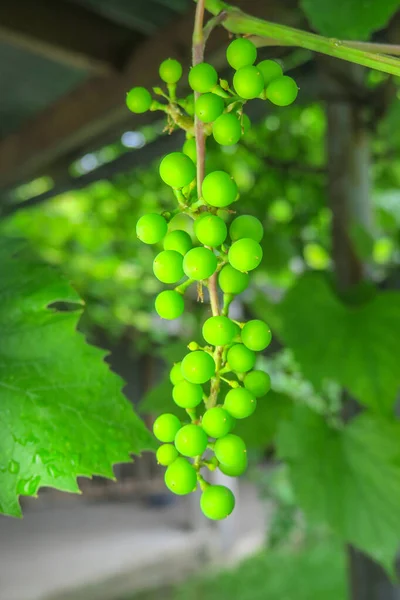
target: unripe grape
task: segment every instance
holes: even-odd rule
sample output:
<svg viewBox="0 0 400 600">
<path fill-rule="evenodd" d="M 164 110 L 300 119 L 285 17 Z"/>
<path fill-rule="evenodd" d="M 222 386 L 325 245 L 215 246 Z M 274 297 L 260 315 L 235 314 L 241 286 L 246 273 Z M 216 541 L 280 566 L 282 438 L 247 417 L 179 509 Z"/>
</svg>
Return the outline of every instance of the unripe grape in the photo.
<svg viewBox="0 0 400 600">
<path fill-rule="evenodd" d="M 233 78 L 233 85 L 236 92 L 241 98 L 248 99 L 256 98 L 263 92 L 264 86 L 264 80 L 260 71 L 255 66 L 247 66 L 237 70 Z"/>
<path fill-rule="evenodd" d="M 221 245 L 225 240 L 227 236 L 227 227 L 224 221 L 218 216 L 207 213 L 203 213 L 194 223 L 194 232 L 198 240 L 205 246 L 216 247 Z"/>
<path fill-rule="evenodd" d="M 177 433 L 175 437 L 175 446 L 182 455 L 189 457 L 193 457 L 202 455 L 206 448 L 208 443 L 208 438 L 206 433 L 199 425 L 193 424 L 189 424 L 182 427 Z"/>
<path fill-rule="evenodd" d="M 192 93 L 187 96 L 183 102 L 184 108 L 189 116 L 194 116 L 194 104 L 195 106 L 194 98 L 194 94 Z"/>
<path fill-rule="evenodd" d="M 206 342 L 215 346 L 220 346 L 230 344 L 237 333 L 237 329 L 232 320 L 225 316 L 213 316 L 208 318 L 203 325 L 202 334 Z"/>
<path fill-rule="evenodd" d="M 210 485 L 202 494 L 200 501 L 200 506 L 203 513 L 207 518 L 214 520 L 222 520 L 229 516 L 232 512 L 235 506 L 235 497 L 230 489 L 221 485 Z"/>
<path fill-rule="evenodd" d="M 204 178 L 202 186 L 202 194 L 203 198 L 209 205 L 220 208 L 221 207 L 226 207 L 236 200 L 237 194 L 238 192 L 236 183 L 229 174 L 223 171 L 213 171 Z"/>
<path fill-rule="evenodd" d="M 257 68 L 261 73 L 263 77 L 265 86 L 266 87 L 274 80 L 282 76 L 283 72 L 280 64 L 273 60 L 266 59 L 262 61 L 256 65 Z"/>
<path fill-rule="evenodd" d="M 243 238 L 250 238 L 259 243 L 263 237 L 264 233 L 262 224 L 256 217 L 249 215 L 240 215 L 233 220 L 230 226 L 229 230 L 229 234 L 233 242 Z"/>
<path fill-rule="evenodd" d="M 239 387 L 229 391 L 226 396 L 223 407 L 230 415 L 236 419 L 241 419 L 249 417 L 255 411 L 257 404 L 255 396 L 245 388 Z"/>
<path fill-rule="evenodd" d="M 166 250 L 159 253 L 154 260 L 153 265 L 153 270 L 154 274 L 158 280 L 164 283 L 169 284 L 178 282 L 184 275 L 183 266 L 183 256 L 174 250 Z"/>
<path fill-rule="evenodd" d="M 171 320 L 178 318 L 183 313 L 184 309 L 184 301 L 182 295 L 174 290 L 163 290 L 156 298 L 155 305 L 155 309 L 159 316 L 164 319 Z"/>
<path fill-rule="evenodd" d="M 185 256 L 183 260 L 183 268 L 184 272 L 188 277 L 197 281 L 203 280 L 211 277 L 217 268 L 218 261 L 214 253 L 209 249 L 202 247 L 198 247 L 190 250 Z"/>
<path fill-rule="evenodd" d="M 188 382 L 201 384 L 205 383 L 213 377 L 215 373 L 215 363 L 212 356 L 204 351 L 199 350 L 186 355 L 183 359 L 181 364 L 181 368 L 183 376 Z"/>
<path fill-rule="evenodd" d="M 242 344 L 236 344 L 230 348 L 227 354 L 227 361 L 232 371 L 235 371 L 240 373 L 250 371 L 254 367 L 256 360 L 256 356 L 254 352 Z"/>
<path fill-rule="evenodd" d="M 185 458 L 179 457 L 167 468 L 165 475 L 165 484 L 170 491 L 178 495 L 185 495 L 194 491 L 197 484 L 197 473 L 193 466 Z"/>
<path fill-rule="evenodd" d="M 219 438 L 228 434 L 233 426 L 234 422 L 229 412 L 220 407 L 214 407 L 207 410 L 203 415 L 201 424 L 207 435 L 213 438 Z"/>
<path fill-rule="evenodd" d="M 175 230 L 168 233 L 163 240 L 163 244 L 164 250 L 173 250 L 179 253 L 183 256 L 192 248 L 192 241 L 190 235 L 186 231 L 180 230 Z"/>
<path fill-rule="evenodd" d="M 257 50 L 255 45 L 249 40 L 245 38 L 237 38 L 229 44 L 226 53 L 228 63 L 236 70 L 254 63 L 257 57 Z"/>
<path fill-rule="evenodd" d="M 157 450 L 156 454 L 156 458 L 158 463 L 164 466 L 168 466 L 174 462 L 178 457 L 178 452 L 175 447 L 171 444 L 162 444 Z"/>
<path fill-rule="evenodd" d="M 196 142 L 195 138 L 191 138 L 186 140 L 181 151 L 186 155 L 196 164 L 197 160 L 197 157 Z"/>
<path fill-rule="evenodd" d="M 180 152 L 174 152 L 165 156 L 160 163 L 159 171 L 161 179 L 168 185 L 174 188 L 181 188 L 191 183 L 196 175 L 196 168 L 193 162 L 187 155 Z"/>
<path fill-rule="evenodd" d="M 243 328 L 241 334 L 242 341 L 245 346 L 251 350 L 256 351 L 262 351 L 270 344 L 272 337 L 271 331 L 267 324 L 260 320 L 252 320 L 247 322 Z"/>
<path fill-rule="evenodd" d="M 236 144 L 240 139 L 242 134 L 242 130 L 240 122 L 236 115 L 232 113 L 225 113 L 218 117 L 213 124 L 212 131 L 215 141 L 221 145 L 227 146 Z"/>
<path fill-rule="evenodd" d="M 251 128 L 251 121 L 247 114 L 243 113 L 242 117 L 241 121 L 242 120 L 243 133 L 246 134 Z"/>
<path fill-rule="evenodd" d="M 277 106 L 288 106 L 294 102 L 298 94 L 298 88 L 296 82 L 291 77 L 283 76 L 272 81 L 267 87 L 266 92 L 267 99 Z"/>
<path fill-rule="evenodd" d="M 201 93 L 205 93 L 210 92 L 213 87 L 217 84 L 218 80 L 218 75 L 216 71 L 213 66 L 207 63 L 203 62 L 191 68 L 188 79 L 190 87 L 195 91 Z"/>
<path fill-rule="evenodd" d="M 229 294 L 239 294 L 243 292 L 247 287 L 249 282 L 249 276 L 247 273 L 243 273 L 239 271 L 230 265 L 225 265 L 219 274 L 218 281 L 220 287 L 224 293 Z"/>
<path fill-rule="evenodd" d="M 253 270 L 258 267 L 262 259 L 263 254 L 261 246 L 254 240 L 249 238 L 242 238 L 233 243 L 228 252 L 228 258 L 231 265 L 236 269 L 242 272 L 247 272 Z"/>
<path fill-rule="evenodd" d="M 194 408 L 199 405 L 202 401 L 203 395 L 203 390 L 201 385 L 187 381 L 183 379 L 174 386 L 172 393 L 174 402 L 180 407 L 185 409 L 190 408 Z"/>
<path fill-rule="evenodd" d="M 152 98 L 149 92 L 146 88 L 142 87 L 136 87 L 127 92 L 126 102 L 127 106 L 131 112 L 138 114 L 143 113 L 149 110 L 152 103 Z"/>
<path fill-rule="evenodd" d="M 254 370 L 246 374 L 243 381 L 245 388 L 249 390 L 255 397 L 259 398 L 263 396 L 270 390 L 271 384 L 270 376 L 263 371 L 259 370 Z"/>
<path fill-rule="evenodd" d="M 166 443 L 173 442 L 177 433 L 181 427 L 181 424 L 178 418 L 174 414 L 166 413 L 159 416 L 155 421 L 153 425 L 153 432 L 156 438 L 160 441 Z"/>
<path fill-rule="evenodd" d="M 154 244 L 160 242 L 166 234 L 168 226 L 164 217 L 156 213 L 150 213 L 142 216 L 138 221 L 136 225 L 136 233 L 138 238 L 143 242 L 147 244 Z"/>
<path fill-rule="evenodd" d="M 225 436 L 217 439 L 214 444 L 214 453 L 219 462 L 227 466 L 241 465 L 243 463 L 243 459 L 246 455 L 246 447 L 244 441 L 238 436 L 234 434 L 228 434 Z"/>
<path fill-rule="evenodd" d="M 222 463 L 219 464 L 219 468 L 221 472 L 228 476 L 235 477 L 242 475 L 246 470 L 248 465 L 247 456 L 246 454 L 243 454 L 237 461 L 234 465 L 226 465 Z"/>
<path fill-rule="evenodd" d="M 172 384 L 175 386 L 179 383 L 184 380 L 181 368 L 181 362 L 177 362 L 179 363 L 175 363 L 170 371 L 169 377 Z"/>
<path fill-rule="evenodd" d="M 197 100 L 195 104 L 195 112 L 198 118 L 202 121 L 206 123 L 212 122 L 216 120 L 222 113 L 225 107 L 223 99 L 219 96 L 215 94 L 209 92 L 200 96 Z"/>
<path fill-rule="evenodd" d="M 165 60 L 161 63 L 159 69 L 159 74 L 161 79 L 165 82 L 170 84 L 174 84 L 178 82 L 182 75 L 182 67 L 179 61 L 170 58 Z"/>
</svg>

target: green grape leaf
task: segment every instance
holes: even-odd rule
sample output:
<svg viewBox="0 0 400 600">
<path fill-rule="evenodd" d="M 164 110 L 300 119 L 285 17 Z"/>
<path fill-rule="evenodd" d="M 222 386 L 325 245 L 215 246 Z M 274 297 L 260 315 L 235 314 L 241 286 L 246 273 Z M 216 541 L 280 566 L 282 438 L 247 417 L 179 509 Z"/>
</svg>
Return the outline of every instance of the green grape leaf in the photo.
<svg viewBox="0 0 400 600">
<path fill-rule="evenodd" d="M 311 24 L 322 35 L 344 39 L 366 40 L 370 37 L 371 33 L 384 27 L 400 5 L 399 0 L 386 0 L 382 3 L 375 0 L 323 0 L 301 0 L 300 4 Z"/>
<path fill-rule="evenodd" d="M 400 376 L 398 360 L 400 353 L 400 293 L 391 291 L 378 293 L 372 298 L 362 304 L 346 305 L 337 298 L 323 275 L 313 274 L 305 274 L 288 292 L 278 308 L 281 319 L 280 337 L 292 351 L 305 377 L 311 381 L 316 389 L 321 389 L 324 381 L 332 380 L 343 386 L 360 402 L 383 414 L 389 414 L 392 410 L 400 385 Z"/>
<path fill-rule="evenodd" d="M 40 487 L 47 486 L 70 492 L 79 492 L 76 477 L 97 475 L 114 478 L 112 465 L 119 462 L 129 462 L 131 453 L 139 453 L 154 446 L 152 437 L 121 392 L 123 381 L 109 369 L 104 360 L 106 352 L 87 344 L 82 334 L 76 331 L 81 309 L 82 301 L 69 284 L 52 269 L 35 262 L 23 252 L 15 252 L 16 246 L 3 241 L 0 245 L 0 326 L 2 341 L 0 352 L 0 511 L 8 515 L 21 516 L 21 511 L 18 499 L 20 495 L 35 495 Z"/>
<path fill-rule="evenodd" d="M 393 563 L 399 546 L 400 516 L 400 422 L 366 413 L 354 419 L 341 429 L 330 427 L 323 418 L 306 407 L 299 406 L 293 411 L 291 419 L 283 423 L 278 434 L 277 445 L 279 457 L 287 461 L 290 469 L 290 476 L 297 500 L 310 520 L 316 522 L 326 522 L 345 541 L 352 544 L 372 557 L 393 573 Z"/>
</svg>

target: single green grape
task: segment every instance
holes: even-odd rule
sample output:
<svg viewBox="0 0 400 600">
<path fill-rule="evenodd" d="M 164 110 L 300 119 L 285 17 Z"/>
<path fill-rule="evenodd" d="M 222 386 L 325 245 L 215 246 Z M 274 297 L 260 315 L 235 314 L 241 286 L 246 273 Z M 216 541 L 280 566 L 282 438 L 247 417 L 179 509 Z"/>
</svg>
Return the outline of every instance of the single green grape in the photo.
<svg viewBox="0 0 400 600">
<path fill-rule="evenodd" d="M 168 284 L 176 283 L 184 276 L 183 265 L 183 256 L 174 250 L 164 250 L 157 255 L 153 263 L 153 272 L 157 279 L 162 282 Z"/>
<path fill-rule="evenodd" d="M 166 443 L 173 442 L 177 433 L 181 427 L 181 424 L 178 418 L 174 414 L 166 413 L 159 416 L 155 421 L 153 425 L 153 432 L 156 438 L 160 441 Z"/>
<path fill-rule="evenodd" d="M 187 155 L 180 152 L 174 152 L 165 156 L 160 163 L 159 171 L 161 179 L 168 185 L 174 188 L 181 188 L 191 183 L 196 175 L 196 168 L 193 162 Z"/>
<path fill-rule="evenodd" d="M 266 59 L 262 61 L 256 65 L 257 68 L 261 73 L 263 77 L 265 86 L 266 87 L 274 80 L 282 76 L 283 72 L 280 64 L 273 60 Z"/>
<path fill-rule="evenodd" d="M 207 410 L 203 415 L 201 424 L 207 435 L 213 438 L 219 438 L 228 434 L 232 429 L 234 422 L 228 411 L 221 407 L 214 407 Z"/>
<path fill-rule="evenodd" d="M 214 453 L 219 462 L 227 466 L 241 465 L 246 454 L 246 446 L 242 438 L 237 435 L 229 433 L 225 436 L 217 439 L 214 444 Z"/>
<path fill-rule="evenodd" d="M 143 113 L 149 110 L 152 103 L 152 98 L 149 92 L 146 88 L 142 87 L 135 87 L 127 93 L 126 102 L 128 109 L 132 112 L 138 114 Z"/>
<path fill-rule="evenodd" d="M 197 474 L 194 468 L 188 461 L 188 460 L 182 457 L 178 457 L 167 469 L 165 473 L 165 484 L 170 491 L 178 495 L 185 495 L 191 493 L 196 489 L 197 481 Z"/>
<path fill-rule="evenodd" d="M 213 87 L 217 84 L 218 80 L 218 75 L 214 67 L 207 63 L 203 62 L 191 68 L 188 79 L 190 87 L 195 91 L 201 93 L 206 93 L 211 91 Z"/>
<path fill-rule="evenodd" d="M 182 152 L 190 158 L 193 162 L 196 165 L 197 161 L 196 139 L 194 137 L 186 140 L 183 146 L 182 151 Z"/>
<path fill-rule="evenodd" d="M 229 261 L 232 267 L 242 272 L 247 272 L 253 270 L 258 267 L 262 259 L 263 253 L 261 246 L 254 240 L 250 238 L 243 238 L 234 242 L 230 248 L 228 254 Z"/>
<path fill-rule="evenodd" d="M 251 320 L 244 325 L 241 334 L 242 341 L 245 346 L 251 350 L 256 351 L 262 351 L 270 344 L 272 337 L 271 331 L 267 324 L 260 320 Z"/>
<path fill-rule="evenodd" d="M 204 178 L 202 186 L 202 194 L 203 198 L 209 205 L 220 208 L 225 207 L 229 205 L 236 200 L 238 192 L 236 183 L 230 175 L 223 171 L 213 171 Z"/>
<path fill-rule="evenodd" d="M 233 242 L 243 238 L 250 238 L 258 242 L 262 240 L 264 233 L 263 227 L 261 222 L 256 217 L 249 215 L 240 215 L 233 220 L 230 226 L 229 230 L 229 234 Z"/>
<path fill-rule="evenodd" d="M 194 424 L 189 424 L 182 427 L 177 433 L 175 439 L 175 446 L 182 455 L 189 457 L 193 457 L 202 455 L 206 448 L 208 443 L 208 438 L 206 433 L 201 426 Z"/>
<path fill-rule="evenodd" d="M 237 38 L 229 44 L 226 53 L 227 60 L 230 66 L 236 70 L 253 64 L 257 57 L 257 50 L 255 45 L 249 40 L 245 38 Z"/>
<path fill-rule="evenodd" d="M 168 466 L 174 462 L 178 458 L 179 454 L 174 445 L 170 444 L 163 444 L 157 449 L 156 454 L 156 458 L 158 463 L 164 466 Z"/>
<path fill-rule="evenodd" d="M 234 509 L 235 505 L 235 497 L 230 489 L 221 485 L 210 485 L 202 493 L 200 501 L 200 506 L 203 513 L 206 517 L 212 520 L 220 520 L 224 519 L 230 515 Z"/>
<path fill-rule="evenodd" d="M 248 100 L 250 99 L 257 98 L 264 91 L 264 80 L 260 71 L 254 66 L 245 66 L 238 70 L 233 77 L 233 85 L 236 92 L 240 97 Z"/>
<path fill-rule="evenodd" d="M 203 384 L 210 380 L 215 375 L 215 363 L 212 356 L 204 351 L 198 350 L 185 355 L 182 361 L 181 366 L 183 377 L 188 381 L 192 383 Z"/>
<path fill-rule="evenodd" d="M 184 310 L 184 301 L 182 295 L 174 290 L 164 290 L 156 296 L 155 305 L 155 309 L 159 316 L 164 319 L 168 320 L 172 320 L 180 317 Z"/>
<path fill-rule="evenodd" d="M 198 247 L 190 250 L 185 256 L 183 260 L 183 269 L 185 274 L 191 279 L 198 281 L 210 278 L 217 268 L 218 261 L 214 253 L 209 249 L 202 247 Z"/>
<path fill-rule="evenodd" d="M 218 144 L 227 146 L 236 144 L 240 140 L 242 133 L 241 123 L 235 114 L 231 113 L 225 113 L 218 117 L 213 124 L 212 129 L 213 137 Z"/>
<path fill-rule="evenodd" d="M 173 400 L 178 406 L 185 409 L 190 408 L 194 408 L 199 405 L 202 401 L 203 397 L 203 390 L 201 385 L 187 381 L 183 379 L 174 386 L 172 392 Z"/>
<path fill-rule="evenodd" d="M 178 82 L 182 75 L 182 66 L 179 61 L 170 58 L 165 60 L 160 64 L 159 71 L 160 78 L 167 84 L 174 84 Z"/>
<path fill-rule="evenodd" d="M 208 318 L 203 325 L 202 334 L 207 343 L 216 346 L 221 346 L 230 344 L 237 333 L 237 328 L 235 324 L 232 320 L 225 316 L 213 316 Z"/>
<path fill-rule="evenodd" d="M 224 109 L 225 105 L 223 99 L 219 96 L 210 92 L 209 93 L 203 94 L 198 98 L 195 104 L 195 113 L 199 119 L 203 122 L 208 123 L 215 121 L 222 113 Z"/>
<path fill-rule="evenodd" d="M 239 271 L 230 265 L 225 265 L 222 269 L 219 274 L 218 278 L 218 282 L 220 287 L 224 293 L 229 294 L 239 294 L 243 292 L 247 287 L 249 282 L 249 276 L 247 273 L 243 273 Z"/>
<path fill-rule="evenodd" d="M 186 231 L 180 230 L 175 230 L 168 233 L 163 240 L 163 244 L 164 250 L 175 250 L 183 256 L 192 248 L 192 240 L 190 236 Z"/>
<path fill-rule="evenodd" d="M 247 114 L 243 113 L 241 119 L 243 129 L 243 133 L 246 134 L 251 128 L 251 121 Z"/>
<path fill-rule="evenodd" d="M 244 388 L 239 387 L 230 390 L 227 394 L 225 398 L 223 407 L 230 415 L 236 419 L 241 419 L 249 417 L 255 411 L 257 404 L 256 398 L 251 392 Z"/>
<path fill-rule="evenodd" d="M 170 371 L 169 377 L 172 384 L 175 386 L 179 383 L 184 380 L 181 368 L 181 362 L 176 362 L 173 366 Z"/>
<path fill-rule="evenodd" d="M 243 373 L 249 371 L 254 367 L 256 360 L 256 356 L 254 352 L 242 344 L 234 344 L 229 350 L 227 354 L 227 361 L 232 371 Z"/>
<path fill-rule="evenodd" d="M 266 393 L 270 390 L 271 384 L 270 376 L 265 372 L 260 370 L 255 370 L 247 373 L 244 378 L 243 383 L 246 389 L 247 389 L 257 398 L 263 397 Z"/>
<path fill-rule="evenodd" d="M 156 213 L 150 213 L 142 216 L 138 221 L 136 225 L 136 232 L 137 236 L 143 243 L 150 244 L 154 244 L 160 242 L 166 234 L 168 226 L 164 217 Z"/>
<path fill-rule="evenodd" d="M 207 213 L 202 213 L 200 217 L 195 220 L 194 225 L 194 232 L 197 238 L 204 246 L 217 247 L 224 243 L 227 236 L 227 227 L 224 221 L 218 216 Z"/>
<path fill-rule="evenodd" d="M 267 87 L 266 92 L 267 99 L 277 106 L 287 106 L 293 103 L 297 97 L 298 93 L 298 88 L 296 82 L 291 77 L 283 76 L 272 81 Z"/>
<path fill-rule="evenodd" d="M 246 454 L 242 454 L 240 459 L 233 465 L 226 465 L 222 463 L 219 463 L 219 468 L 221 472 L 228 476 L 233 477 L 237 477 L 243 474 L 246 470 L 248 465 L 247 456 Z"/>
<path fill-rule="evenodd" d="M 193 117 L 194 115 L 194 108 L 195 104 L 194 95 L 195 94 L 191 93 L 184 99 L 183 103 L 183 107 L 189 116 Z"/>
</svg>

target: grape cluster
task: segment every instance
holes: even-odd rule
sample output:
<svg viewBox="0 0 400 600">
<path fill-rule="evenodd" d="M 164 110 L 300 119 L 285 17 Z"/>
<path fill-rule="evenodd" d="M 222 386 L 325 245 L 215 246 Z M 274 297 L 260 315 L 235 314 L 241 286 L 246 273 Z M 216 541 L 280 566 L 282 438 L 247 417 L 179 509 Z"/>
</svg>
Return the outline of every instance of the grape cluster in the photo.
<svg viewBox="0 0 400 600">
<path fill-rule="evenodd" d="M 280 106 L 286 106 L 295 100 L 298 90 L 294 80 L 284 75 L 279 64 L 271 59 L 256 63 L 257 51 L 253 43 L 246 38 L 236 38 L 227 49 L 227 61 L 235 71 L 231 88 L 227 81 L 220 80 L 213 66 L 204 62 L 192 67 L 187 82 L 196 95 L 178 99 L 175 86 L 182 76 L 182 68 L 178 60 L 168 59 L 162 63 L 159 71 L 161 79 L 167 84 L 167 92 L 155 88 L 169 103 L 159 104 L 145 88 L 135 87 L 127 95 L 127 105 L 133 112 L 140 113 L 149 110 L 162 110 L 168 114 L 169 128 L 182 127 L 188 134 L 181 152 L 172 152 L 163 158 L 159 167 L 160 178 L 173 190 L 178 203 L 176 210 L 162 214 L 146 214 L 139 219 L 136 230 L 138 238 L 146 244 L 163 244 L 153 263 L 154 276 L 161 282 L 173 286 L 158 294 L 154 308 L 162 319 L 177 319 L 184 311 L 184 293 L 192 283 L 209 288 L 211 297 L 217 280 L 224 307 L 213 306 L 213 313 L 202 326 L 203 346 L 194 341 L 188 344 L 189 352 L 170 371 L 173 402 L 184 411 L 181 419 L 171 413 L 161 414 L 154 423 L 154 435 L 162 444 L 157 451 L 157 462 L 166 467 L 165 484 L 173 493 L 180 495 L 190 494 L 199 485 L 202 491 L 200 504 L 203 512 L 210 519 L 223 519 L 231 513 L 236 500 L 229 488 L 221 485 L 211 485 L 203 478 L 202 469 L 219 470 L 227 476 L 237 477 L 247 469 L 246 443 L 234 432 L 236 421 L 254 414 L 258 401 L 270 390 L 270 378 L 266 372 L 255 369 L 256 353 L 265 350 L 271 342 L 271 333 L 267 324 L 257 319 L 242 323 L 229 318 L 229 307 L 235 296 L 242 293 L 249 285 L 249 273 L 259 266 L 263 255 L 261 244 L 264 233 L 262 223 L 252 215 L 231 216 L 235 213 L 229 208 L 238 198 L 238 187 L 227 171 L 209 171 L 202 181 L 197 181 L 197 159 L 194 117 L 204 123 L 204 134 L 222 145 L 236 144 L 252 125 L 243 110 L 248 99 L 261 98 Z M 194 219 L 194 242 L 186 230 L 169 230 L 168 221 L 178 213 L 185 213 Z M 230 387 L 223 399 L 219 398 L 221 380 Z"/>
</svg>

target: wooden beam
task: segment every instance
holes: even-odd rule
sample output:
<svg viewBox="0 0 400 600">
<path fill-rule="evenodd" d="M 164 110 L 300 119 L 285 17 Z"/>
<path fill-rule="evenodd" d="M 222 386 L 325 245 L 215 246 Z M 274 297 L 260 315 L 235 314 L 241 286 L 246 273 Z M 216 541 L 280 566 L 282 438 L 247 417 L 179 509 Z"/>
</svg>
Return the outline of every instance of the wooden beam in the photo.
<svg viewBox="0 0 400 600">
<path fill-rule="evenodd" d="M 144 38 L 127 28 L 113 23 L 82 6 L 63 0 L 15 0 L 0 2 L 0 41 L 19 46 L 31 52 L 75 68 L 83 69 L 102 74 L 107 74 L 121 67 L 125 56 L 132 48 L 135 42 L 139 42 Z"/>
</svg>

